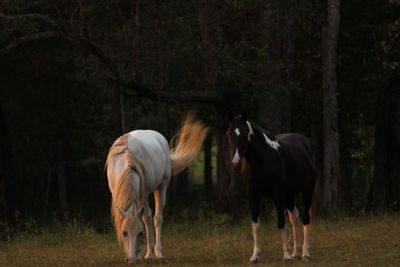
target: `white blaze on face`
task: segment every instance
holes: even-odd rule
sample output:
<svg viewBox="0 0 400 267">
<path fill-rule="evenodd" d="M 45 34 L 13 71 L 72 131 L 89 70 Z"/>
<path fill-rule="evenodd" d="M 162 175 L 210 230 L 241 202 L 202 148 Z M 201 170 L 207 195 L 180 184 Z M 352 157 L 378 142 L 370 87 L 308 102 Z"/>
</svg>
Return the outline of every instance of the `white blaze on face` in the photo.
<svg viewBox="0 0 400 267">
<path fill-rule="evenodd" d="M 267 145 L 271 146 L 273 149 L 278 150 L 278 149 L 280 146 L 278 142 L 277 141 L 273 141 L 270 139 L 268 137 L 264 132 L 263 135 L 266 141 Z"/>
<path fill-rule="evenodd" d="M 139 235 L 143 230 L 143 228 L 140 217 L 139 212 L 134 212 L 134 214 L 132 217 L 132 208 L 128 208 L 130 209 L 126 212 L 126 217 L 124 217 L 121 228 L 123 237 L 122 241 L 125 253 L 126 261 L 129 264 L 136 264 L 140 258 L 140 244 Z M 120 212 L 123 212 L 122 208 Z"/>
<path fill-rule="evenodd" d="M 238 149 L 236 149 L 234 156 L 232 160 L 232 163 L 235 167 L 240 161 L 240 157 L 238 151 Z"/>
<path fill-rule="evenodd" d="M 235 166 L 239 164 L 238 163 L 240 162 L 240 157 L 238 151 L 238 149 L 236 149 L 234 156 L 232 160 L 232 164 Z M 235 128 L 235 130 L 234 131 L 237 136 L 241 135 L 240 134 L 240 132 L 239 128 Z"/>
</svg>

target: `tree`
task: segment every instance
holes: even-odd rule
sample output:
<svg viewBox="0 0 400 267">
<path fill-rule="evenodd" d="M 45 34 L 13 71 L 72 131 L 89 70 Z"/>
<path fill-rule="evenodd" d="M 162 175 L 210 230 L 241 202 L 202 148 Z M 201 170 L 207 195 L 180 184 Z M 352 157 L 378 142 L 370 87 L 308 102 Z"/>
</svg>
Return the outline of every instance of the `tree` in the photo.
<svg viewBox="0 0 400 267">
<path fill-rule="evenodd" d="M 377 109 L 375 120 L 374 174 L 370 194 L 370 204 L 376 207 L 395 209 L 400 208 L 400 103 L 400 66 L 399 62 L 400 48 L 400 37 L 399 39 L 400 20 L 396 12 L 400 6 L 400 1 L 389 1 L 387 8 L 391 11 L 386 14 L 390 21 L 386 24 L 386 32 L 383 43 L 381 42 L 383 54 L 381 63 L 387 82 L 382 82 L 383 88 L 379 88 Z"/>
<path fill-rule="evenodd" d="M 336 75 L 337 49 L 340 19 L 340 0 L 327 0 L 327 9 L 326 28 L 323 29 L 323 36 L 322 73 L 323 77 L 322 81 L 323 95 L 323 140 L 324 144 L 323 161 L 323 177 L 320 183 L 320 196 L 322 199 L 322 206 L 325 211 L 335 211 L 337 206 L 338 186 L 341 176 L 339 156 L 339 139 L 338 116 L 337 91 L 337 79 Z"/>
<path fill-rule="evenodd" d="M 4 115 L 2 104 L 0 100 L 0 125 L 2 130 L 0 132 L 0 210 L 1 208 L 0 217 L 0 232 L 6 235 L 9 230 L 7 228 L 15 226 L 16 220 L 15 213 L 15 199 L 14 184 L 15 182 L 14 165 L 13 161 L 14 157 L 10 145 L 10 136 L 7 124 Z"/>
</svg>

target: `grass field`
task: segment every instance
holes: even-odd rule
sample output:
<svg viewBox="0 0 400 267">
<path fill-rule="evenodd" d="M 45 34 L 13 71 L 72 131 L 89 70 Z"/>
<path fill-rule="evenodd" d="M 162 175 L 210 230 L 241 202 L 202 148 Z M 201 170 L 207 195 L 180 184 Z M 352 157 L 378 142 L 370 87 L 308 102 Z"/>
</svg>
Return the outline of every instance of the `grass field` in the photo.
<svg viewBox="0 0 400 267">
<path fill-rule="evenodd" d="M 282 262 L 282 249 L 280 237 L 274 221 L 262 223 L 262 249 L 260 266 L 400 266 L 400 216 L 388 216 L 352 218 L 347 217 L 333 222 L 317 219 L 313 229 L 313 234 L 311 246 L 312 260 L 308 262 L 298 261 L 287 263 Z M 0 241 L 0 266 L 125 266 L 123 259 L 123 251 L 116 242 L 113 232 L 99 233 L 89 226 L 74 221 L 57 227 L 52 230 L 40 230 L 33 234 L 21 233 L 13 241 Z M 252 251 L 251 227 L 248 219 L 234 225 L 217 225 L 221 218 L 217 217 L 211 220 L 202 220 L 179 223 L 166 220 L 163 230 L 163 243 L 165 260 L 159 261 L 141 261 L 139 266 L 246 266 Z M 142 254 L 145 248 L 143 243 Z"/>
</svg>

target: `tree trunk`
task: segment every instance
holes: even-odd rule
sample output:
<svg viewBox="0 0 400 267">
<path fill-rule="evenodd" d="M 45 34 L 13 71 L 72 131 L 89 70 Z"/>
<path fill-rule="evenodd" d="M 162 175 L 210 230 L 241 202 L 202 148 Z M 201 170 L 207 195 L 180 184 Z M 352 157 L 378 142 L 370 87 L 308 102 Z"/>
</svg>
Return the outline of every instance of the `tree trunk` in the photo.
<svg viewBox="0 0 400 267">
<path fill-rule="evenodd" d="M 211 200 L 213 191 L 212 172 L 212 137 L 210 134 L 206 140 L 205 140 L 203 148 L 204 148 L 204 188 L 206 199 L 209 202 Z"/>
<path fill-rule="evenodd" d="M 121 97 L 120 91 L 118 85 L 113 84 L 113 82 L 110 82 L 111 90 L 111 113 L 112 111 L 111 117 L 112 121 L 111 122 L 111 126 L 113 133 L 114 140 L 123 134 L 122 112 Z"/>
<path fill-rule="evenodd" d="M 125 118 L 124 97 L 122 94 L 118 94 L 120 95 L 120 106 L 121 122 L 121 130 L 122 134 L 126 133 L 126 127 Z"/>
<path fill-rule="evenodd" d="M 43 196 L 42 218 L 43 223 L 44 222 L 47 220 L 48 214 L 48 205 L 50 194 L 51 187 L 53 174 L 53 168 L 51 161 L 52 162 L 50 159 L 50 165 L 48 171 L 47 177 L 47 181 L 45 185 L 45 190 Z"/>
<path fill-rule="evenodd" d="M 257 121 L 273 133 L 289 132 L 291 129 L 292 85 L 293 87 L 292 73 L 294 57 L 294 49 L 295 41 L 293 24 L 295 20 L 295 5 L 293 0 L 283 0 L 285 1 L 267 2 L 264 6 L 261 14 L 262 18 L 261 22 L 262 30 L 260 40 L 267 46 L 271 48 L 265 51 L 268 55 L 261 71 L 261 82 L 266 85 L 264 93 L 259 94 L 256 98 L 257 116 Z M 270 67 L 271 61 L 282 62 L 282 66 L 276 69 Z M 283 88 L 277 89 L 271 89 L 278 86 Z M 276 84 L 277 86 L 271 86 L 271 84 Z"/>
<path fill-rule="evenodd" d="M 58 163 L 57 170 L 58 192 L 60 207 L 61 213 L 64 215 L 68 210 L 68 202 L 67 193 L 66 176 L 67 178 L 66 169 L 66 163 L 67 162 L 63 161 Z"/>
<path fill-rule="evenodd" d="M 376 122 L 375 138 L 374 173 L 373 184 L 371 190 L 370 201 L 373 206 L 390 208 L 388 207 L 398 208 L 400 200 L 399 194 L 400 194 L 400 114 L 400 87 L 399 83 L 400 77 L 394 73 L 386 90 L 382 90 L 378 102 L 380 112 L 377 113 Z"/>
<path fill-rule="evenodd" d="M 323 177 L 321 187 L 323 194 L 323 200 L 322 207 L 325 212 L 335 212 L 337 206 L 338 188 L 341 172 L 340 172 L 339 149 L 339 139 L 337 97 L 336 59 L 338 36 L 339 32 L 340 14 L 340 0 L 327 0 L 327 14 L 326 29 L 324 29 L 322 50 L 323 54 L 322 62 L 323 82 L 322 80 L 323 94 L 323 136 L 324 140 Z"/>
<path fill-rule="evenodd" d="M 12 141 L 5 118 L 1 101 L 0 104 L 0 170 L 0 236 L 4 234 L 5 235 L 11 234 L 14 230 L 17 224 L 16 211 L 15 179 L 15 173 L 14 160 L 11 145 Z"/>
<path fill-rule="evenodd" d="M 228 212 L 230 204 L 231 199 L 229 190 L 230 178 L 231 175 L 229 169 L 229 165 L 227 162 L 227 146 L 224 133 L 219 132 L 217 135 L 217 186 L 217 201 L 218 205 L 217 210 L 221 212 Z"/>
<path fill-rule="evenodd" d="M 281 97 L 281 126 L 280 132 L 287 132 L 291 131 L 291 118 L 292 86 L 293 86 L 292 73 L 294 58 L 294 51 L 295 39 L 294 37 L 295 33 L 293 25 L 295 20 L 295 5 L 294 0 L 285 0 L 283 3 L 283 11 L 280 12 L 283 20 L 281 18 L 282 30 L 282 45 L 281 58 L 283 62 L 284 67 L 281 71 L 281 82 L 285 87 L 286 89 Z"/>
<path fill-rule="evenodd" d="M 189 185 L 188 174 L 188 170 L 186 167 L 186 169 L 177 175 L 176 180 L 177 183 L 176 192 L 179 203 L 187 203 L 189 200 Z"/>
<path fill-rule="evenodd" d="M 204 62 L 202 72 L 204 84 L 203 87 L 212 89 L 215 88 L 217 76 L 216 70 L 217 64 L 214 54 L 216 49 L 215 45 L 210 36 L 209 22 L 209 9 L 207 5 L 208 3 L 207 1 L 199 0 L 194 0 L 194 3 L 198 17 L 199 27 L 199 31 L 201 38 L 202 50 L 201 48 L 202 57 L 204 58 Z"/>
<path fill-rule="evenodd" d="M 391 134 L 390 140 L 392 141 L 390 146 L 389 155 L 389 179 L 390 183 L 389 200 L 388 206 L 398 209 L 400 208 L 400 142 L 400 77 L 399 73 L 393 75 L 390 84 L 391 91 L 392 95 L 389 99 L 391 100 L 390 107 L 390 112 L 391 124 L 393 128 L 390 132 Z"/>
<path fill-rule="evenodd" d="M 208 5 L 209 2 L 201 0 L 194 0 L 193 3 L 196 10 L 198 21 L 199 32 L 201 39 L 201 53 L 204 63 L 202 67 L 202 78 L 200 87 L 206 88 L 210 88 L 211 90 L 215 90 L 217 84 L 218 74 L 218 63 L 215 56 L 217 49 L 218 49 L 210 34 L 210 22 L 209 13 L 210 9 Z M 210 203 L 213 195 L 212 168 L 212 156 L 211 152 L 212 146 L 212 137 L 211 135 L 205 140 L 204 147 L 204 189 L 207 203 Z"/>
</svg>

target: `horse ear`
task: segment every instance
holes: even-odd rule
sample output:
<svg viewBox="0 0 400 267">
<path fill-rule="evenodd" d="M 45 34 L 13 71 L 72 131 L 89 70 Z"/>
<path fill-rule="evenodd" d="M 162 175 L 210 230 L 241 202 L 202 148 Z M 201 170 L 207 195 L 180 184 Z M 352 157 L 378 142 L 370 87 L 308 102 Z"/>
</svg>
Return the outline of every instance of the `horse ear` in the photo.
<svg viewBox="0 0 400 267">
<path fill-rule="evenodd" d="M 233 110 L 229 110 L 228 114 L 229 120 L 229 122 L 232 122 L 235 116 L 235 112 L 234 114 Z"/>
<path fill-rule="evenodd" d="M 241 119 L 242 117 L 243 121 L 247 121 L 247 116 L 246 112 L 243 111 L 239 114 L 241 114 Z"/>
<path fill-rule="evenodd" d="M 122 218 L 125 218 L 127 216 L 128 212 L 129 211 L 124 211 L 120 208 L 118 207 L 119 214 L 120 214 Z"/>
<path fill-rule="evenodd" d="M 246 120 L 246 114 L 244 112 L 236 110 L 237 111 L 233 110 L 230 110 L 228 114 L 229 116 L 229 121 L 231 122 L 236 118 L 241 118 L 245 120 Z"/>
</svg>

